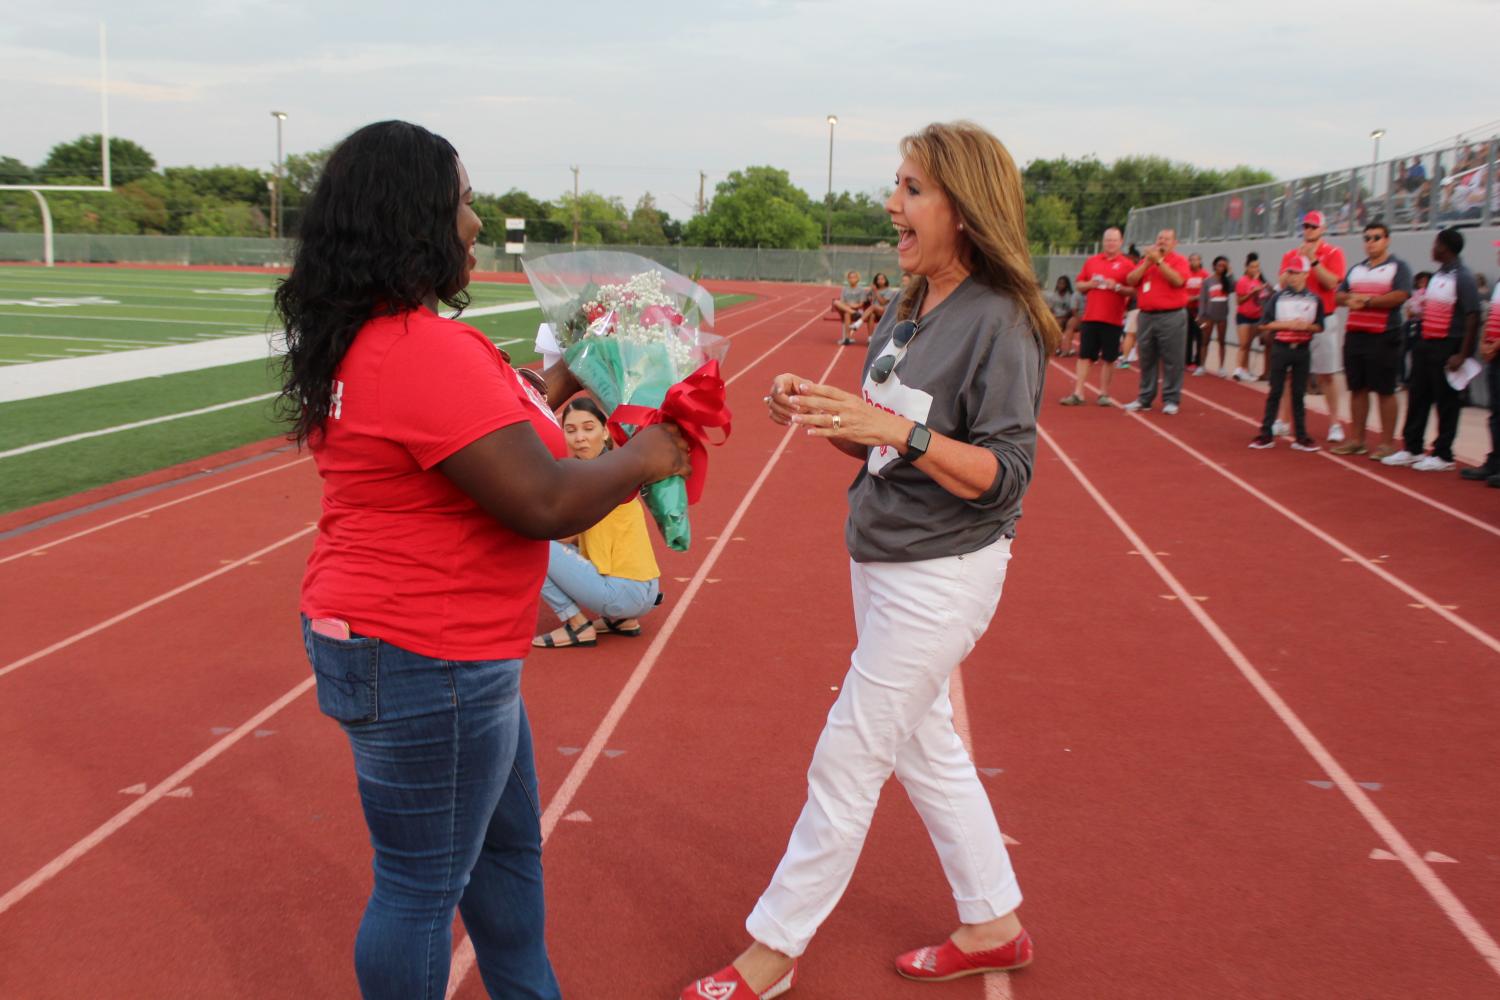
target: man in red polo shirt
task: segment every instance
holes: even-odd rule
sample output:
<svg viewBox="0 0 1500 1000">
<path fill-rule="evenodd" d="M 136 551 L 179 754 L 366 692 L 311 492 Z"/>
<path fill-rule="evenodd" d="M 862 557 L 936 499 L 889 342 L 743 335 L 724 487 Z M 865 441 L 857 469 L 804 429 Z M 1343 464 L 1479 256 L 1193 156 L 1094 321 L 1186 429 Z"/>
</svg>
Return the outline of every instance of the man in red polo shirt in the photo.
<svg viewBox="0 0 1500 1000">
<path fill-rule="evenodd" d="M 1124 407 L 1129 413 L 1149 410 L 1156 396 L 1159 365 L 1164 415 L 1174 415 L 1179 412 L 1188 330 L 1186 280 L 1190 270 L 1188 261 L 1176 251 L 1176 235 L 1173 229 L 1162 229 L 1155 244 L 1146 251 L 1140 262 L 1126 277 L 1126 284 L 1136 289 L 1140 311 L 1137 334 L 1137 345 L 1141 371 L 1138 398 Z"/>
<path fill-rule="evenodd" d="M 1135 265 L 1121 251 L 1124 236 L 1118 227 L 1108 227 L 1102 235 L 1103 252 L 1088 258 L 1078 276 L 1075 288 L 1087 294 L 1081 328 L 1081 339 L 1073 392 L 1061 400 L 1062 405 L 1073 406 L 1084 405 L 1083 390 L 1090 366 L 1102 360 L 1099 406 L 1113 405 L 1109 392 L 1115 362 L 1119 356 L 1124 319 L 1131 291 L 1124 281 Z"/>
<path fill-rule="evenodd" d="M 1345 435 L 1341 420 L 1341 399 L 1339 375 L 1343 370 L 1343 334 L 1341 319 L 1337 313 L 1337 290 L 1347 271 L 1346 260 L 1343 250 L 1324 240 L 1326 221 L 1321 211 L 1313 210 L 1304 214 L 1301 223 L 1303 243 L 1284 255 L 1281 271 L 1285 273 L 1287 257 L 1298 254 L 1306 259 L 1310 267 L 1307 286 L 1321 301 L 1325 314 L 1322 333 L 1312 341 L 1311 369 L 1327 405 L 1330 418 L 1329 443 L 1343 443 Z"/>
</svg>

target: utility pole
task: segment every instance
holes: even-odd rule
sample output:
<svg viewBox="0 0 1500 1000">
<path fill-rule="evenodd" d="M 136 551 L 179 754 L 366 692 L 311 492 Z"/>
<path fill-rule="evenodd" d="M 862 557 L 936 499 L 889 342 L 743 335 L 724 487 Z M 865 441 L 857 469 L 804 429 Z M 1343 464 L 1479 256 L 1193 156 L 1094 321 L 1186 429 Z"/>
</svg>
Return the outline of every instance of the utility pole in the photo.
<svg viewBox="0 0 1500 1000">
<path fill-rule="evenodd" d="M 825 217 L 825 245 L 831 244 L 831 219 L 833 207 L 832 196 L 833 158 L 834 128 L 838 122 L 837 115 L 829 114 L 826 119 L 829 126 L 828 184 L 827 195 L 827 203 Z"/>
<path fill-rule="evenodd" d="M 277 149 L 275 171 L 275 184 L 271 209 L 273 237 L 280 238 L 282 234 L 282 218 L 283 146 L 282 126 L 287 117 L 287 113 L 273 110 L 269 113 L 276 121 Z"/>
<path fill-rule="evenodd" d="M 697 206 L 697 214 L 702 215 L 706 211 L 705 200 L 705 187 L 706 173 L 700 170 L 700 182 Z"/>
<path fill-rule="evenodd" d="M 572 245 L 575 251 L 578 243 L 580 222 L 579 189 L 579 166 L 575 165 L 570 167 L 572 171 L 574 179 L 573 233 L 572 240 Z"/>
</svg>

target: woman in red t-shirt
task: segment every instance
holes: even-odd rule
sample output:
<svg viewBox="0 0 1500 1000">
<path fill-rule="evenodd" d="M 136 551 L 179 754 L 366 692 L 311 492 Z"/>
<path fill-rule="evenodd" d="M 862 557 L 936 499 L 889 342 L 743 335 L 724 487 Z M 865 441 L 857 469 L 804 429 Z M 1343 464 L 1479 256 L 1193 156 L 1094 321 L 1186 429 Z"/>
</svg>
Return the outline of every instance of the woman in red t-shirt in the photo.
<svg viewBox="0 0 1500 1000">
<path fill-rule="evenodd" d="M 540 830 L 530 733 L 519 691 L 521 660 L 530 645 L 550 539 L 593 525 L 642 484 L 687 471 L 687 448 L 677 430 L 648 428 L 623 447 L 591 463 L 559 462 L 568 452 L 551 408 L 579 387 L 562 365 L 528 382 L 478 330 L 438 314 L 439 302 L 461 310 L 476 260 L 472 251 L 481 226 L 466 172 L 449 142 L 413 124 L 392 121 L 366 126 L 345 139 L 330 156 L 302 216 L 294 266 L 275 294 L 287 341 L 282 395 L 297 442 L 309 444 L 324 484 L 321 519 L 301 590 L 302 637 L 316 680 L 319 709 L 342 724 L 350 743 L 374 856 L 374 886 L 356 940 L 354 964 L 365 998 L 443 996 L 448 973 L 454 907 L 463 914 L 486 987 L 492 996 L 559 997 L 544 941 Z"/>
<path fill-rule="evenodd" d="M 1258 255 L 1252 252 L 1246 257 L 1245 274 L 1235 283 L 1236 313 L 1236 330 L 1238 345 L 1237 361 L 1233 376 L 1236 381 L 1254 381 L 1255 377 L 1248 369 L 1251 347 L 1258 337 L 1264 302 L 1270 291 L 1262 276 Z M 1268 370 L 1269 362 L 1269 347 L 1266 352 Z"/>
</svg>

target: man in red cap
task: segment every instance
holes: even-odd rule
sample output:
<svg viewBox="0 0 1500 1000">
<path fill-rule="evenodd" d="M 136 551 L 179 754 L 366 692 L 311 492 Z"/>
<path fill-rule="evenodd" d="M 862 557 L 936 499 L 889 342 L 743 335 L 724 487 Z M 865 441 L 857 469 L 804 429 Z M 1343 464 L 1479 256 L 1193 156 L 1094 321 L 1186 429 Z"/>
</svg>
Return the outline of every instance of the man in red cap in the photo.
<svg viewBox="0 0 1500 1000">
<path fill-rule="evenodd" d="M 1346 258 L 1341 249 L 1325 241 L 1326 221 L 1322 211 L 1313 210 L 1304 214 L 1301 221 L 1303 244 L 1284 255 L 1281 271 L 1286 272 L 1288 259 L 1294 255 L 1303 257 L 1309 264 L 1307 288 L 1319 298 L 1325 314 L 1323 332 L 1312 341 L 1311 370 L 1327 404 L 1331 423 L 1328 441 L 1337 444 L 1345 440 L 1340 414 L 1341 403 L 1338 376 L 1343 370 L 1343 337 L 1337 314 L 1336 291 L 1346 272 Z"/>
</svg>

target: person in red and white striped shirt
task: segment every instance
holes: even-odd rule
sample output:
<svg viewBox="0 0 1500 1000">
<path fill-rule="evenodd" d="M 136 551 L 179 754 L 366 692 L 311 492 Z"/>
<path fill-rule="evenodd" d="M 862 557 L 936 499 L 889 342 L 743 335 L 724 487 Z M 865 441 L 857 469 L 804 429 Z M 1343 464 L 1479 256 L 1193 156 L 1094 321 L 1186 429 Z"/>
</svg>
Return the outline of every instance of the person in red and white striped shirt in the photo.
<svg viewBox="0 0 1500 1000">
<path fill-rule="evenodd" d="M 1330 449 L 1337 455 L 1358 455 L 1367 453 L 1365 442 L 1371 391 L 1377 395 L 1382 439 L 1372 456 L 1378 461 L 1398 450 L 1394 442 L 1397 411 L 1396 388 L 1402 361 L 1401 305 L 1409 298 L 1412 286 L 1410 266 L 1389 252 L 1389 230 L 1381 221 L 1366 225 L 1362 239 L 1368 256 L 1348 271 L 1337 289 L 1337 304 L 1349 307 L 1343 361 L 1351 403 L 1351 438 Z"/>
<path fill-rule="evenodd" d="M 1460 470 L 1461 477 L 1468 480 L 1485 480 L 1490 487 L 1500 488 L 1500 281 L 1496 281 L 1491 297 L 1489 313 L 1483 329 L 1483 337 L 1478 355 L 1486 364 L 1486 384 L 1490 414 L 1488 424 L 1491 437 L 1491 449 L 1484 464 L 1474 468 Z M 1500 252 L 1497 252 L 1497 263 L 1500 263 Z M 1495 246 L 1500 249 L 1500 241 L 1496 241 Z"/>
</svg>

